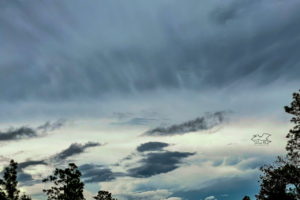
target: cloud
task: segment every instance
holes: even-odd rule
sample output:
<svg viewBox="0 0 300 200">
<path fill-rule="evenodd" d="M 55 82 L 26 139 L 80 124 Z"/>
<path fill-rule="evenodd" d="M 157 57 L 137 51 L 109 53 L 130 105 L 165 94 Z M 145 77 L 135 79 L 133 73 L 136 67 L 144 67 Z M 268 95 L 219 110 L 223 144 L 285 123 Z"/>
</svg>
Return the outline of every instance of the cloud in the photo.
<svg viewBox="0 0 300 200">
<path fill-rule="evenodd" d="M 57 129 L 59 129 L 65 125 L 66 121 L 65 119 L 61 119 L 53 122 L 48 121 L 46 122 L 42 125 L 37 127 L 36 129 L 45 133 L 48 132 L 53 131 Z"/>
<path fill-rule="evenodd" d="M 246 14 L 242 12 L 246 12 L 250 10 L 249 8 L 254 9 L 254 8 L 258 2 L 256 0 L 252 1 L 246 0 L 242 2 L 240 1 L 234 1 L 228 2 L 225 4 L 222 3 L 211 11 L 210 16 L 213 22 L 217 23 L 219 25 L 226 25 L 226 23 L 230 23 L 230 21 L 232 21 L 240 17 L 244 14 Z"/>
<path fill-rule="evenodd" d="M 47 122 L 44 124 L 36 128 L 26 127 L 28 126 L 23 126 L 19 128 L 11 128 L 3 132 L 4 131 L 0 131 L 0 141 L 6 141 L 17 140 L 33 138 L 42 136 L 42 135 L 60 128 L 65 124 L 65 120 L 59 120 L 52 123 L 51 122 Z"/>
<path fill-rule="evenodd" d="M 158 142 L 146 142 L 148 143 L 141 144 L 141 145 L 137 147 L 137 151 L 139 152 L 150 151 L 157 151 L 161 150 L 165 147 L 169 146 L 169 144 L 168 143 Z"/>
<path fill-rule="evenodd" d="M 47 165 L 47 162 L 44 160 L 27 160 L 29 161 L 25 161 L 18 164 L 18 169 L 23 170 L 25 168 L 30 167 L 28 166 L 43 165 Z"/>
<path fill-rule="evenodd" d="M 115 179 L 116 177 L 124 175 L 121 173 L 115 173 L 111 171 L 112 170 L 102 165 L 90 164 L 84 164 L 79 167 L 79 169 L 82 173 L 82 177 L 86 183 L 93 183 L 97 182 L 110 181 Z"/>
<path fill-rule="evenodd" d="M 38 135 L 35 129 L 28 127 L 21 127 L 19 128 L 12 128 L 4 132 L 0 132 L 0 141 L 18 140 L 22 139 L 26 139 L 31 138 L 38 137 Z"/>
<path fill-rule="evenodd" d="M 17 176 L 17 180 L 20 182 L 21 186 L 30 186 L 35 184 L 41 182 L 41 180 L 35 180 L 32 175 L 31 173 L 28 173 L 24 171 L 25 169 L 26 168 L 30 166 L 43 165 L 48 165 L 46 161 L 42 160 L 29 160 L 22 162 L 18 163 L 18 165 L 17 172 L 18 172 Z M 4 171 L 3 169 L 0 174 L 3 175 Z"/>
<path fill-rule="evenodd" d="M 83 144 L 75 143 L 71 144 L 68 148 L 62 151 L 54 156 L 53 159 L 57 161 L 62 161 L 72 156 L 77 155 L 82 153 L 88 148 L 99 146 L 101 146 L 101 144 L 96 142 L 89 142 L 85 144 Z"/>
<path fill-rule="evenodd" d="M 119 196 L 123 199 L 128 200 L 137 200 L 141 199 L 146 200 L 167 200 L 168 198 L 172 193 L 170 191 L 166 190 L 154 190 L 152 191 L 136 192 L 132 192 L 128 194 L 122 194 L 117 196 Z"/>
<path fill-rule="evenodd" d="M 216 200 L 218 199 L 214 196 L 209 196 L 204 199 L 205 200 Z"/>
<path fill-rule="evenodd" d="M 0 18 L 1 24 L 2 47 L 7 50 L 0 53 L 1 60 L 0 65 L 0 92 L 0 99 L 7 102 L 34 99 L 45 101 L 74 99 L 81 98 L 93 98 L 113 93 L 130 94 L 156 90 L 183 89 L 199 91 L 215 88 L 223 88 L 234 83 L 251 83 L 257 85 L 266 85 L 279 79 L 297 80 L 299 58 L 297 54 L 292 52 L 299 52 L 298 37 L 300 30 L 298 25 L 300 16 L 298 12 L 299 2 L 295 1 L 284 2 L 271 0 L 261 1 L 248 1 L 241 3 L 235 0 L 228 4 L 217 1 L 201 2 L 194 0 L 188 3 L 181 1 L 174 1 L 171 7 L 165 2 L 157 0 L 145 3 L 125 3 L 106 1 L 84 3 L 78 0 L 62 2 L 58 4 L 51 1 L 44 2 L 27 1 L 15 3 L 8 1 L 3 2 Z M 44 7 L 48 7 L 49 13 L 42 12 Z M 23 66 L 31 66 L 29 70 Z M 8 72 L 15 76 L 7 76 Z M 7 85 L 11 86 L 8 90 Z"/>
<path fill-rule="evenodd" d="M 35 182 L 31 174 L 23 172 L 24 171 L 20 171 L 18 174 L 17 179 L 21 184 L 22 185 L 32 185 L 36 183 L 36 180 Z"/>
<path fill-rule="evenodd" d="M 129 120 L 120 122 L 114 122 L 111 124 L 116 125 L 136 125 L 140 126 L 143 125 L 147 125 L 156 121 L 158 120 L 154 119 L 140 117 L 135 117 L 137 118 L 133 118 Z"/>
<path fill-rule="evenodd" d="M 180 124 L 176 124 L 168 127 L 158 127 L 150 130 L 144 133 L 144 135 L 159 136 L 168 136 L 172 135 L 185 134 L 189 132 L 193 132 L 210 129 L 224 122 L 225 118 L 225 112 L 221 111 L 220 112 L 210 113 L 202 117 L 199 117 L 193 120 L 185 122 Z"/>
<path fill-rule="evenodd" d="M 250 194 L 254 197 L 257 192 L 259 186 L 258 181 L 258 173 L 256 173 L 255 176 L 243 177 L 235 175 L 226 177 L 221 177 L 210 180 L 205 182 L 200 189 L 194 190 L 183 190 L 174 192 L 174 196 L 178 196 L 184 199 L 204 199 L 209 197 L 212 198 L 212 193 L 214 198 L 223 199 L 241 199 L 246 194 Z M 224 194 L 228 194 L 225 197 Z"/>
<path fill-rule="evenodd" d="M 193 155 L 195 155 L 195 153 L 183 152 L 174 152 L 167 151 L 163 152 L 149 153 L 143 156 L 145 157 L 138 162 L 141 164 L 139 167 L 132 168 L 128 170 L 128 175 L 133 177 L 144 178 L 153 176 L 158 174 L 165 173 L 169 172 L 178 168 L 183 159 Z"/>
</svg>

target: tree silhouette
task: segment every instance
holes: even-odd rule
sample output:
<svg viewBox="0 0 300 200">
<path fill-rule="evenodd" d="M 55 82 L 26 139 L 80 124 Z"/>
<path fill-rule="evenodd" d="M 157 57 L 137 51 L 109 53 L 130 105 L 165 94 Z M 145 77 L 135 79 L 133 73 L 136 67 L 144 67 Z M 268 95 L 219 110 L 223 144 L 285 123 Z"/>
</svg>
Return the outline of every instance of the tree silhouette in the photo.
<svg viewBox="0 0 300 200">
<path fill-rule="evenodd" d="M 251 200 L 249 196 L 246 196 L 242 199 L 245 200 Z"/>
<path fill-rule="evenodd" d="M 70 163 L 67 169 L 55 169 L 54 174 L 43 180 L 43 182 L 52 182 L 55 184 L 50 189 L 46 189 L 42 190 L 47 194 L 48 198 L 48 200 L 85 200 L 84 196 L 83 195 L 84 183 L 80 180 L 81 174 L 81 173 L 78 169 L 78 168 L 74 163 Z"/>
<path fill-rule="evenodd" d="M 20 200 L 30 200 L 32 199 L 28 196 L 24 194 L 20 197 Z"/>
<path fill-rule="evenodd" d="M 274 164 L 261 167 L 261 171 L 264 173 L 260 176 L 261 182 L 260 186 L 261 186 L 259 194 L 256 196 L 258 200 L 272 200 L 276 199 L 293 200 L 300 200 L 300 165 L 299 161 L 300 151 L 300 93 L 293 93 L 293 100 L 290 106 L 285 106 L 285 111 L 290 114 L 294 115 L 290 121 L 296 125 L 289 132 L 287 135 L 288 141 L 286 146 L 287 154 L 285 158 L 279 157 Z"/>
<path fill-rule="evenodd" d="M 17 173 L 18 163 L 13 160 L 11 160 L 9 166 L 7 166 L 4 170 L 4 172 L 3 179 L 0 179 L 0 187 L 1 185 L 0 192 L 0 199 L 3 200 L 30 200 L 32 199 L 28 196 L 24 194 L 20 197 L 19 196 L 20 191 L 19 190 L 17 187 L 18 183 L 17 178 Z"/>
<path fill-rule="evenodd" d="M 4 169 L 4 177 L 3 175 L 4 180 L 1 180 L 1 184 L 4 188 L 6 192 L 6 197 L 9 199 L 14 200 L 18 200 L 19 196 L 19 191 L 17 188 L 17 183 L 18 185 L 17 178 L 17 170 L 18 164 L 12 160 L 11 159 L 9 166 Z"/>
<path fill-rule="evenodd" d="M 293 100 L 290 105 L 291 106 L 285 106 L 285 111 L 293 116 L 291 120 L 291 122 L 295 124 L 295 126 L 291 129 L 287 135 L 288 141 L 286 147 L 288 160 L 297 166 L 300 166 L 300 93 L 294 93 L 293 96 Z"/>
<path fill-rule="evenodd" d="M 98 191 L 97 197 L 96 195 L 94 198 L 94 199 L 99 200 L 116 200 L 118 199 L 112 198 L 112 194 L 107 191 Z"/>
</svg>

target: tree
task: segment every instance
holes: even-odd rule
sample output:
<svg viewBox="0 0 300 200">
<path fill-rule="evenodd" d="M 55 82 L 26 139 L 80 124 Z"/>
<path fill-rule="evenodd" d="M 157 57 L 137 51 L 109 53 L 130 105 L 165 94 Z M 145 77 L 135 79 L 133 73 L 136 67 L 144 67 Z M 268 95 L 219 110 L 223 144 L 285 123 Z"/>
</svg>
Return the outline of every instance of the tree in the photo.
<svg viewBox="0 0 300 200">
<path fill-rule="evenodd" d="M 251 200 L 249 196 L 246 196 L 242 199 L 245 200 Z"/>
<path fill-rule="evenodd" d="M 291 120 L 291 122 L 295 124 L 295 126 L 291 129 L 287 135 L 288 141 L 286 147 L 288 160 L 294 164 L 295 166 L 299 166 L 300 168 L 300 93 L 294 93 L 293 96 L 293 100 L 290 105 L 291 106 L 285 106 L 285 111 L 293 116 Z"/>
<path fill-rule="evenodd" d="M 18 163 L 13 160 L 11 160 L 9 166 L 7 166 L 4 170 L 4 172 L 3 179 L 0 179 L 0 187 L 1 185 L 0 192 L 0 199 L 3 200 L 30 200 L 32 199 L 28 196 L 24 194 L 20 197 L 19 196 L 20 191 L 19 190 L 17 187 L 18 183 L 17 178 L 17 173 Z"/>
<path fill-rule="evenodd" d="M 258 200 L 272 200 L 276 199 L 293 200 L 300 200 L 300 165 L 299 161 L 300 157 L 300 93 L 293 93 L 293 100 L 290 106 L 285 106 L 285 111 L 290 114 L 294 115 L 290 121 L 296 125 L 289 132 L 287 135 L 288 141 L 286 147 L 287 153 L 286 157 L 279 157 L 273 165 L 266 165 L 260 168 L 264 175 L 260 176 L 261 182 L 260 186 L 261 186 L 259 194 L 256 196 Z"/>
<path fill-rule="evenodd" d="M 98 191 L 97 197 L 96 195 L 94 198 L 94 199 L 99 200 L 116 200 L 118 199 L 112 198 L 112 194 L 107 191 Z"/>
<path fill-rule="evenodd" d="M 300 170 L 294 165 L 285 160 L 279 157 L 275 164 L 262 167 L 261 169 L 264 175 L 261 176 L 261 186 L 260 193 L 256 196 L 260 200 L 271 200 L 275 199 L 294 200 L 299 200 L 300 176 Z M 287 188 L 290 187 L 292 188 Z"/>
<path fill-rule="evenodd" d="M 4 173 L 4 177 L 3 185 L 5 189 L 7 198 L 11 200 L 18 200 L 19 196 L 19 191 L 17 188 L 17 183 L 18 185 L 17 178 L 17 170 L 18 164 L 12 160 L 11 160 L 9 166 L 5 168 Z"/>
<path fill-rule="evenodd" d="M 55 184 L 50 189 L 46 189 L 42 190 L 47 194 L 48 198 L 48 200 L 85 200 L 84 196 L 83 195 L 84 183 L 80 180 L 81 174 L 81 173 L 78 169 L 78 168 L 74 163 L 70 163 L 67 169 L 55 169 L 54 174 L 43 180 L 43 182 L 52 182 Z"/>
<path fill-rule="evenodd" d="M 28 196 L 24 194 L 20 197 L 20 200 L 30 200 L 32 199 Z"/>
</svg>

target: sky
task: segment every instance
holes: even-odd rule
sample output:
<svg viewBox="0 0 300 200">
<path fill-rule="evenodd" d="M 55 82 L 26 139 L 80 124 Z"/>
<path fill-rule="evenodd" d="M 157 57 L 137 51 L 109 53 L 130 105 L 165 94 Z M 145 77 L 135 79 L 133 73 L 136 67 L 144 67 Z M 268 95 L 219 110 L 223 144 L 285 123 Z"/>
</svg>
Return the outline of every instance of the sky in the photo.
<svg viewBox="0 0 300 200">
<path fill-rule="evenodd" d="M 279 155 L 284 155 L 286 141 L 285 136 L 291 127 L 290 118 L 284 111 L 283 107 L 291 102 L 292 94 L 299 89 L 300 59 L 298 53 L 300 49 L 300 2 L 296 0 L 206 0 L 202 1 L 158 0 L 145 1 L 135 0 L 122 1 L 98 0 L 38 0 L 0 0 L 0 149 L 0 168 L 5 167 L 11 158 L 19 162 L 19 183 L 21 190 L 29 194 L 36 200 L 46 199 L 41 190 L 50 186 L 40 182 L 56 168 L 64 168 L 72 161 L 80 168 L 84 182 L 86 199 L 90 199 L 100 190 L 107 190 L 120 200 L 238 200 L 249 194 L 252 198 L 258 193 L 259 167 L 272 162 Z M 270 144 L 257 145 L 253 139 L 264 133 L 269 133 Z"/>
</svg>

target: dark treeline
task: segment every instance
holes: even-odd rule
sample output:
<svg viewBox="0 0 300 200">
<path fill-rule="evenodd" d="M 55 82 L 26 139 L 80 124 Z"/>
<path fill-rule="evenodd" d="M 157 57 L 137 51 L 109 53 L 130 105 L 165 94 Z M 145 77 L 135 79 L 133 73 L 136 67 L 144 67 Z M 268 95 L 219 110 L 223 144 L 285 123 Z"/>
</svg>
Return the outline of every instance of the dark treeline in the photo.
<svg viewBox="0 0 300 200">
<path fill-rule="evenodd" d="M 285 107 L 286 112 L 292 115 L 291 121 L 294 125 L 287 135 L 286 156 L 278 156 L 277 160 L 272 165 L 266 165 L 261 167 L 262 174 L 260 177 L 260 190 L 256 197 L 257 200 L 300 200 L 300 93 L 293 93 L 293 100 L 290 105 Z M 74 163 L 70 163 L 66 169 L 55 169 L 53 174 L 43 180 L 43 182 L 50 183 L 51 187 L 42 191 L 47 195 L 47 200 L 86 200 L 83 194 L 84 188 L 84 183 L 80 180 L 81 174 L 78 168 Z M 18 164 L 12 159 L 10 163 L 4 170 L 2 179 L 0 179 L 0 200 L 31 200 L 31 197 L 25 194 L 22 194 L 18 188 L 17 173 Z M 93 198 L 97 200 L 116 200 L 109 191 L 99 191 Z M 250 196 L 245 196 L 242 200 L 250 200 Z"/>
<path fill-rule="evenodd" d="M 48 189 L 44 189 L 43 191 L 47 196 L 47 200 L 86 200 L 83 194 L 84 188 L 84 183 L 80 180 L 81 174 L 78 168 L 74 163 L 70 163 L 66 169 L 55 169 L 54 173 L 42 181 L 45 182 L 49 182 L 53 185 Z M 0 179 L 0 200 L 31 200 L 31 197 L 25 194 L 20 195 L 20 191 L 17 186 L 18 185 L 17 176 L 17 172 L 18 164 L 13 160 L 11 160 L 9 165 L 4 170 L 3 179 Z M 112 194 L 107 191 L 99 191 L 97 195 L 93 199 L 100 200 L 116 200 L 118 199 L 112 198 Z"/>
</svg>

